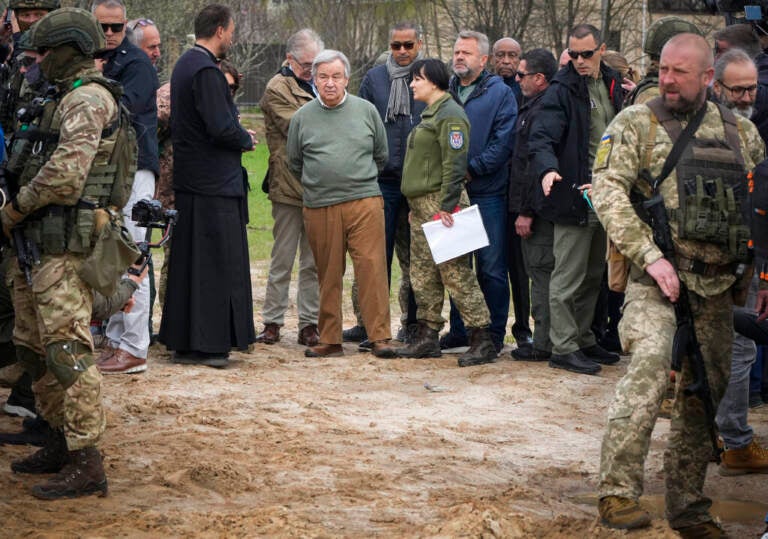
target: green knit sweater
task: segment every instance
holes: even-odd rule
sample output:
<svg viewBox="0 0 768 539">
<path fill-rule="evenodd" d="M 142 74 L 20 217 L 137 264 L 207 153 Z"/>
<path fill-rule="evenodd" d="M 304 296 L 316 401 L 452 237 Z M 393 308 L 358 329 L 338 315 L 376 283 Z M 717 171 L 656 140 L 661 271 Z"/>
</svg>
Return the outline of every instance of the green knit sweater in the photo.
<svg viewBox="0 0 768 539">
<path fill-rule="evenodd" d="M 348 94 L 342 103 L 333 108 L 326 108 L 317 98 L 302 106 L 291 119 L 286 148 L 288 164 L 293 173 L 300 178 L 303 188 L 303 205 L 309 208 L 318 208 L 381 194 L 377 181 L 378 173 L 384 166 L 388 158 L 388 149 L 385 129 L 375 107 L 367 101 Z"/>
</svg>

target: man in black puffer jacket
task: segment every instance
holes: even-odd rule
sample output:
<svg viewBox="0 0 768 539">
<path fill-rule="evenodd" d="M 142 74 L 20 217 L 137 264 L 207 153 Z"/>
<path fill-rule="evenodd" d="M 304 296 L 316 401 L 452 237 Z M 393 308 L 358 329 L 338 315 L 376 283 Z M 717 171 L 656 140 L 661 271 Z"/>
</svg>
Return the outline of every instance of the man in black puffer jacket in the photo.
<svg viewBox="0 0 768 539">
<path fill-rule="evenodd" d="M 601 137 L 608 124 L 621 107 L 624 97 L 620 75 L 601 62 L 601 58 L 606 49 L 598 29 L 591 25 L 581 23 L 569 33 L 569 55 L 572 61 L 557 73 L 542 99 L 541 110 L 530 135 L 531 171 L 541 180 L 544 193 L 549 196 L 554 207 L 554 250 L 555 264 L 550 284 L 550 337 L 553 345 L 550 366 L 584 374 L 595 374 L 601 370 L 600 364 L 611 364 L 618 361 L 618 355 L 606 351 L 597 344 L 590 326 L 605 266 L 606 235 L 588 200 L 593 162 L 608 156 L 601 156 Z"/>
</svg>

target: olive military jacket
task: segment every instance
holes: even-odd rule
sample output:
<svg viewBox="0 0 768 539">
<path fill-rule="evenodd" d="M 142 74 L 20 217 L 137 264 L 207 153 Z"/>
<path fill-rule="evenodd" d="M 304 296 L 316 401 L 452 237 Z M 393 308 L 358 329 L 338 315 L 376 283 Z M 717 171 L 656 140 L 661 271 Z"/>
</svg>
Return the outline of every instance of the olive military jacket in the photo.
<svg viewBox="0 0 768 539">
<path fill-rule="evenodd" d="M 402 194 L 408 198 L 414 198 L 439 191 L 441 195 L 440 209 L 451 213 L 458 203 L 465 181 L 469 143 L 469 121 L 462 107 L 447 93 L 422 112 L 422 121 L 410 132 L 405 158 L 401 188 Z"/>
</svg>

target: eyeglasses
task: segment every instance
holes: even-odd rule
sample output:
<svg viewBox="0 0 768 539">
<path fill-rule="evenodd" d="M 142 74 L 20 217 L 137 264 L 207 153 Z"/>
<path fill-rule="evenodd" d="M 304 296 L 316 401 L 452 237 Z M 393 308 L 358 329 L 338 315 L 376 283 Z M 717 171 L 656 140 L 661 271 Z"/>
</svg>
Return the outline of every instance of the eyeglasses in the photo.
<svg viewBox="0 0 768 539">
<path fill-rule="evenodd" d="M 404 42 L 390 42 L 390 48 L 394 51 L 400 50 L 401 48 L 407 50 L 412 50 L 415 46 L 415 42 L 411 41 Z"/>
<path fill-rule="evenodd" d="M 304 72 L 310 71 L 312 68 L 313 63 L 311 62 L 301 63 L 296 60 L 296 58 L 291 57 L 291 58 L 295 64 L 297 66 Z"/>
<path fill-rule="evenodd" d="M 144 27 L 149 26 L 153 26 L 156 24 L 150 19 L 139 19 L 132 23 L 134 24 L 129 24 L 129 28 L 134 31 L 137 26 Z"/>
<path fill-rule="evenodd" d="M 601 48 L 599 47 L 593 50 L 579 51 L 575 51 L 568 49 L 568 54 L 571 59 L 576 60 L 580 56 L 586 60 L 592 58 L 595 53 Z"/>
<path fill-rule="evenodd" d="M 730 87 L 724 84 L 722 80 L 718 80 L 719 83 L 732 94 L 732 96 L 738 99 L 742 97 L 748 92 L 753 97 L 756 93 L 757 89 L 757 85 L 752 85 L 747 87 L 743 87 L 739 86 Z"/>
<path fill-rule="evenodd" d="M 538 72 L 522 73 L 524 72 L 517 71 L 516 73 L 517 77 L 521 78 L 522 79 L 527 76 L 530 76 L 538 74 Z"/>
<path fill-rule="evenodd" d="M 125 23 L 101 23 L 102 30 L 106 33 L 108 29 L 114 34 L 121 33 L 125 27 Z"/>
<path fill-rule="evenodd" d="M 513 59 L 519 57 L 519 53 L 512 51 L 499 51 L 494 53 L 494 57 L 498 59 L 502 59 L 506 57 Z"/>
</svg>

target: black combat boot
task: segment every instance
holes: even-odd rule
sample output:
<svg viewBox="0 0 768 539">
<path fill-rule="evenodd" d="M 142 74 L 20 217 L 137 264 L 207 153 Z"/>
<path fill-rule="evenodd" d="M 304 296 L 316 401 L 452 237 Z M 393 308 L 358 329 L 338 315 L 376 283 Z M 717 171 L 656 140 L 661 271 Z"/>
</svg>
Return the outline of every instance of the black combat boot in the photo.
<svg viewBox="0 0 768 539">
<path fill-rule="evenodd" d="M 69 452 L 68 454 L 66 440 L 62 429 L 51 429 L 42 448 L 24 459 L 11 462 L 11 470 L 17 473 L 40 474 L 55 473 L 60 471 L 67 463 Z"/>
<path fill-rule="evenodd" d="M 458 360 L 458 366 L 464 367 L 496 362 L 498 354 L 489 332 L 487 328 L 469 328 L 469 340 L 470 346 L 469 350 L 460 356 Z"/>
<path fill-rule="evenodd" d="M 47 481 L 32 488 L 32 494 L 37 498 L 50 500 L 62 498 L 74 498 L 96 493 L 100 496 L 106 496 L 108 491 L 108 485 L 103 467 L 101 454 L 96 447 L 88 447 L 83 449 L 69 452 L 68 463 L 58 474 Z"/>
<path fill-rule="evenodd" d="M 8 444 L 17 445 L 32 445 L 42 447 L 46 445 L 48 438 L 54 434 L 54 430 L 50 426 L 40 415 L 34 418 L 25 418 L 22 423 L 22 430 L 18 432 L 0 432 L 0 445 Z"/>
<path fill-rule="evenodd" d="M 434 358 L 441 357 L 441 353 L 438 332 L 432 329 L 423 321 L 418 321 L 416 329 L 409 344 L 398 349 L 398 354 L 401 357 L 416 358 Z"/>
</svg>

